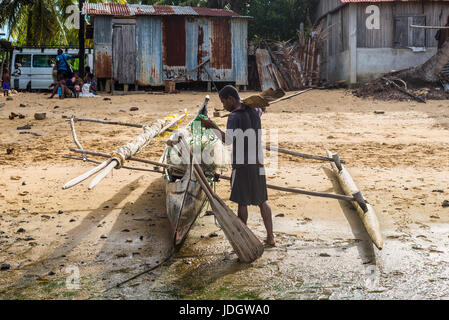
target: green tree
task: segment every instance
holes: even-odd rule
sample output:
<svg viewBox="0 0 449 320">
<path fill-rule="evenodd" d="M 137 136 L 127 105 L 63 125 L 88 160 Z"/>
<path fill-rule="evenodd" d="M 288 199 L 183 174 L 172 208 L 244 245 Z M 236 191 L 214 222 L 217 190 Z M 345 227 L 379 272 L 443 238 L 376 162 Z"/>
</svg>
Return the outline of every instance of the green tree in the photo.
<svg viewBox="0 0 449 320">
<path fill-rule="evenodd" d="M 128 0 L 128 3 L 134 3 L 155 5 L 172 5 L 199 6 L 213 8 L 228 8 L 240 14 L 255 18 L 249 22 L 249 39 L 260 38 L 278 40 L 287 40 L 295 38 L 301 22 L 306 22 L 308 13 L 312 14 L 317 4 L 316 0 L 139 0 Z"/>
<path fill-rule="evenodd" d="M 73 5 L 78 5 L 78 1 L 74 0 L 0 0 L 0 27 L 8 26 L 9 31 L 8 39 L 14 39 L 16 44 L 21 45 L 58 45 L 62 44 L 71 45 L 78 44 L 78 30 L 68 28 L 63 24 L 70 14 L 65 13 L 67 7 Z M 107 2 L 100 0 L 91 0 L 88 2 Z M 120 0 L 111 0 L 108 2 L 120 2 Z"/>
<path fill-rule="evenodd" d="M 288 40 L 294 38 L 301 22 L 306 22 L 308 11 L 312 13 L 317 1 L 311 0 L 127 0 L 89 0 L 89 2 L 117 2 L 135 4 L 162 5 L 197 6 L 213 8 L 228 8 L 240 14 L 255 18 L 249 22 L 249 39 L 260 38 L 278 40 Z M 78 44 L 78 30 L 67 28 L 64 23 L 68 16 L 65 9 L 71 5 L 78 5 L 78 1 L 74 0 L 0 0 L 0 27 L 7 25 L 9 29 L 9 38 L 15 39 L 19 45 L 58 45 L 62 44 L 71 45 Z"/>
<path fill-rule="evenodd" d="M 254 18 L 249 24 L 249 38 L 252 39 L 256 37 L 261 38 L 277 40 L 288 40 L 295 38 L 301 22 L 306 23 L 309 11 L 311 15 L 316 5 L 316 1 L 310 0 L 252 0 L 239 13 L 250 16 Z"/>
</svg>

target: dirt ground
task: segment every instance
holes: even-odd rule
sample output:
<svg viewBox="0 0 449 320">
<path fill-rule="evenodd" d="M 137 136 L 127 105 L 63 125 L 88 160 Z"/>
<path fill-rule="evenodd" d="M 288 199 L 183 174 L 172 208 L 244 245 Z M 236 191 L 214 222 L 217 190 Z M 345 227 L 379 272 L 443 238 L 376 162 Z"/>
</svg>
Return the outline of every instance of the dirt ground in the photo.
<svg viewBox="0 0 449 320">
<path fill-rule="evenodd" d="M 182 92 L 174 95 L 152 94 L 91 98 L 58 100 L 41 93 L 18 93 L 11 102 L 0 96 L 0 137 L 0 265 L 10 265 L 0 272 L 0 299 L 449 299 L 449 207 L 443 207 L 444 200 L 449 200 L 449 100 L 432 101 L 422 104 L 414 101 L 388 102 L 361 99 L 344 90 L 315 90 L 270 107 L 263 117 L 263 127 L 277 133 L 280 147 L 300 152 L 324 155 L 326 149 L 339 153 L 356 182 L 377 213 L 384 238 L 384 248 L 380 251 L 372 245 L 356 213 L 349 204 L 340 201 L 285 193 L 269 190 L 269 203 L 272 207 L 277 247 L 266 249 L 262 257 L 250 265 L 240 264 L 225 237 L 205 208 L 182 249 L 161 267 L 118 288 L 107 289 L 162 261 L 171 251 L 165 207 L 165 190 L 163 177 L 156 173 L 117 169 L 92 191 L 87 190 L 89 180 L 67 191 L 60 188 L 69 180 L 92 168 L 92 164 L 63 158 L 74 145 L 67 117 L 75 116 L 138 123 L 149 123 L 158 118 L 187 109 L 191 118 L 202 104 L 206 92 Z M 342 193 L 328 163 L 280 155 L 277 170 L 268 172 L 268 183 L 315 191 Z M 77 122 L 78 138 L 84 148 L 93 151 L 110 152 L 140 133 L 140 129 Z M 262 241 L 265 237 L 265 229 L 257 208 L 251 206 L 248 225 Z M 165 138 L 158 138 L 139 157 L 158 161 L 164 146 Z M 236 205 L 228 201 L 230 189 L 227 180 L 217 184 L 217 193 L 236 211 Z M 210 113 L 216 108 L 221 108 L 217 94 L 211 94 Z M 32 129 L 22 130 L 42 135 L 21 134 L 17 127 L 30 125 Z M 34 120 L 35 112 L 46 112 L 46 120 Z M 24 114 L 25 118 L 7 119 L 11 112 Z M 226 119 L 214 118 L 224 128 Z M 252 93 L 243 92 L 242 98 Z"/>
</svg>

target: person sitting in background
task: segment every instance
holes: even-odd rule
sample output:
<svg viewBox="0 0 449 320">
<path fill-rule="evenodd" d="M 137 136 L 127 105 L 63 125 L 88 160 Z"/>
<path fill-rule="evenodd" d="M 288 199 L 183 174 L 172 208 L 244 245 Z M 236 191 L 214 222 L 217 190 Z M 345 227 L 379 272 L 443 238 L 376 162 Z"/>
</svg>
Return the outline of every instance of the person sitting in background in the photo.
<svg viewBox="0 0 449 320">
<path fill-rule="evenodd" d="M 2 84 L 3 92 L 4 96 L 9 96 L 10 84 L 10 74 L 8 68 L 4 68 L 2 79 L 3 85 Z"/>
<path fill-rule="evenodd" d="M 87 81 L 86 81 L 89 85 L 90 83 L 89 92 L 90 92 L 94 94 L 96 94 L 97 89 L 96 84 L 96 82 L 92 76 L 92 74 L 91 74 L 87 76 Z"/>
<path fill-rule="evenodd" d="M 93 79 L 94 77 L 92 73 L 91 72 L 91 68 L 88 66 L 86 66 L 85 69 L 85 75 L 83 80 L 85 81 L 83 82 L 88 82 L 88 78 L 90 77 L 90 79 Z"/>
<path fill-rule="evenodd" d="M 73 78 L 69 78 L 65 80 L 65 85 L 74 95 L 74 87 Z"/>
<path fill-rule="evenodd" d="M 18 63 L 15 63 L 14 68 L 15 71 L 13 73 L 14 76 L 19 76 L 23 73 L 22 72 Z"/>
<path fill-rule="evenodd" d="M 56 93 L 58 95 L 60 99 L 64 99 L 65 96 L 71 96 L 71 92 L 69 88 L 68 89 L 66 85 L 66 81 L 63 77 L 63 75 L 59 75 L 59 79 L 58 80 L 54 85 L 52 93 L 49 99 L 52 99 Z"/>
<path fill-rule="evenodd" d="M 83 81 L 79 74 L 79 72 L 75 72 L 75 74 L 73 78 L 72 79 L 73 84 L 74 88 L 75 98 L 79 98 L 79 95 L 81 91 L 81 89 L 83 85 Z"/>
</svg>

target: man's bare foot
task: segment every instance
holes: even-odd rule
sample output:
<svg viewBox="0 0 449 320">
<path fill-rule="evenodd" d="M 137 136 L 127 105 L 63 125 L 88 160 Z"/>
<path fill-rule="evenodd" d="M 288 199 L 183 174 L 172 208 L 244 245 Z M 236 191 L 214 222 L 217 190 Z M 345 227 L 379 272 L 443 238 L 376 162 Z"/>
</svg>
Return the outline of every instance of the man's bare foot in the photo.
<svg viewBox="0 0 449 320">
<path fill-rule="evenodd" d="M 274 237 L 267 237 L 266 242 L 267 245 L 271 247 L 273 247 L 277 244 L 276 243 L 274 239 Z"/>
</svg>

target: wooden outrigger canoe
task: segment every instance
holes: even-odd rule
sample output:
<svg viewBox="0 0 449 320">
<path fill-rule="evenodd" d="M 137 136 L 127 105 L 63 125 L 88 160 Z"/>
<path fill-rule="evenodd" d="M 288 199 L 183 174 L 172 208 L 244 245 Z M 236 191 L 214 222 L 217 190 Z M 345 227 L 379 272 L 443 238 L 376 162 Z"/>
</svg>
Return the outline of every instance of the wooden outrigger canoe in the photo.
<svg viewBox="0 0 449 320">
<path fill-rule="evenodd" d="M 190 230 L 193 226 L 197 218 L 201 212 L 206 202 L 207 198 L 205 193 L 202 189 L 201 185 L 194 176 L 192 163 L 188 163 L 185 167 L 185 172 L 172 167 L 166 167 L 164 170 L 166 182 L 166 211 L 171 227 L 172 236 L 175 248 L 179 249 L 183 244 Z M 169 164 L 169 159 L 170 151 L 174 146 L 167 145 L 161 159 L 163 163 Z M 207 116 L 207 105 L 210 97 L 207 97 L 203 106 L 198 113 Z M 182 131 L 186 134 L 192 134 L 189 123 Z M 169 141 L 178 136 L 180 132 L 174 132 Z"/>
<path fill-rule="evenodd" d="M 364 211 L 357 201 L 350 201 L 356 210 L 366 230 L 372 241 L 378 249 L 382 249 L 383 245 L 383 239 L 381 231 L 379 222 L 375 212 L 373 208 L 370 204 L 365 201 L 366 207 Z M 335 174 L 344 193 L 349 196 L 352 196 L 357 193 L 360 192 L 354 181 L 349 173 L 343 164 L 338 164 L 342 167 L 340 171 L 335 162 L 331 162 L 331 166 L 334 173 Z M 326 151 L 329 158 L 333 158 L 333 154 L 330 151 Z"/>
</svg>

